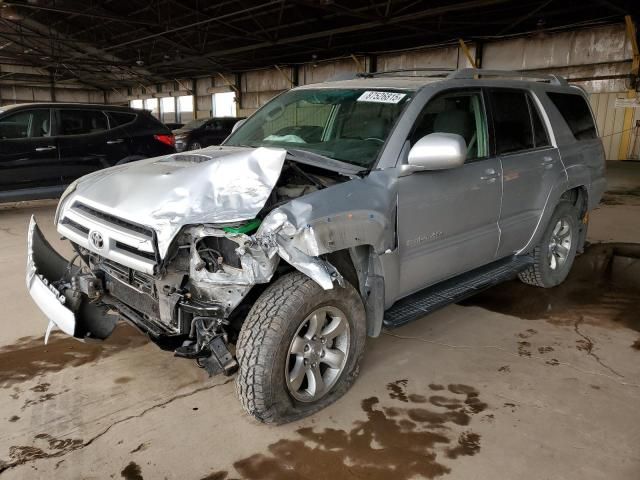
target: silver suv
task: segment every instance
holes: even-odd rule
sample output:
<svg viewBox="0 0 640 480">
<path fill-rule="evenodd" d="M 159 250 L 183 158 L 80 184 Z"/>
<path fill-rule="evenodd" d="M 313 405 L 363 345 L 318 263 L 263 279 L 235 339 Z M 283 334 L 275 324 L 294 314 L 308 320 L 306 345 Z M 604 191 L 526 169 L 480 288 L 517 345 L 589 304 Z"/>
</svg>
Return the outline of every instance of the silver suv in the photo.
<svg viewBox="0 0 640 480">
<path fill-rule="evenodd" d="M 262 422 L 281 423 L 304 417 L 330 404 L 346 392 L 356 379 L 367 336 L 378 336 L 383 328 L 397 327 L 497 283 L 515 277 L 538 287 L 554 287 L 564 280 L 585 239 L 589 211 L 597 205 L 605 187 L 604 154 L 585 93 L 558 76 L 523 77 L 520 73 L 472 70 L 369 74 L 356 79 L 301 86 L 278 96 L 237 127 L 221 146 L 149 159 L 92 173 L 71 184 L 60 200 L 55 217 L 58 232 L 72 243 L 78 261 L 67 261 L 51 249 L 32 217 L 28 240 L 27 285 L 31 295 L 50 321 L 46 337 L 54 325 L 78 339 L 106 339 L 120 317 L 140 329 L 159 345 L 195 362 L 212 374 L 237 372 L 236 389 L 245 410 Z"/>
</svg>

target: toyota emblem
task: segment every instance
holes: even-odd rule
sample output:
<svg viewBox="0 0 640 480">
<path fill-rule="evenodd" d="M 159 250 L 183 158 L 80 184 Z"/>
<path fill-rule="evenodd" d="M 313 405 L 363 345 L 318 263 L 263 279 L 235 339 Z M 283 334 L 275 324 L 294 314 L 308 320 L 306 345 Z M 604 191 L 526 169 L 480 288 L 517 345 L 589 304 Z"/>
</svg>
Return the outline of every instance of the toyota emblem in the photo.
<svg viewBox="0 0 640 480">
<path fill-rule="evenodd" d="M 89 235 L 89 240 L 92 245 L 97 249 L 101 250 L 104 246 L 104 239 L 101 233 L 97 231 L 91 231 Z"/>
</svg>

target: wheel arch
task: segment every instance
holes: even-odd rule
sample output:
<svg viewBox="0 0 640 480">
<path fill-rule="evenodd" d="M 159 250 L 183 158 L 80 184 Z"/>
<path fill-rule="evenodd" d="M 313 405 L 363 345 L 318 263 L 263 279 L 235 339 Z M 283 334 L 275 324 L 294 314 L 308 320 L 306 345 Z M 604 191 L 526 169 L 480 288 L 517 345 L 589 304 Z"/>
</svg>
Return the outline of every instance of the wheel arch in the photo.
<svg viewBox="0 0 640 480">
<path fill-rule="evenodd" d="M 581 181 L 568 182 L 565 178 L 554 186 L 549 193 L 548 197 L 537 225 L 531 237 L 526 245 L 521 250 L 516 253 L 520 254 L 529 253 L 539 242 L 546 229 L 553 214 L 559 203 L 563 201 L 570 201 L 578 210 L 580 220 L 584 220 L 589 208 L 589 196 L 588 183 Z M 578 245 L 580 250 L 586 234 L 586 227 L 581 230 L 581 243 Z"/>
</svg>

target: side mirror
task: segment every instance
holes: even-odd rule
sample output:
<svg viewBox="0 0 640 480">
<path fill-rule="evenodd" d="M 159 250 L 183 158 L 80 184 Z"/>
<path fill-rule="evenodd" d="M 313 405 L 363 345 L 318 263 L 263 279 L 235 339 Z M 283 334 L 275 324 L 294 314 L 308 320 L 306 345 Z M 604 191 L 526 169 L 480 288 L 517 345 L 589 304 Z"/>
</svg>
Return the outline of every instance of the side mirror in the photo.
<svg viewBox="0 0 640 480">
<path fill-rule="evenodd" d="M 246 120 L 247 119 L 244 119 L 237 121 L 233 126 L 231 131 L 232 133 L 236 131 Z"/>
<path fill-rule="evenodd" d="M 418 167 L 411 170 L 440 170 L 458 167 L 463 165 L 466 159 L 466 153 L 467 151 L 466 142 L 463 137 L 457 134 L 443 133 L 431 133 L 418 140 L 408 153 L 408 163 L 410 167 Z"/>
</svg>

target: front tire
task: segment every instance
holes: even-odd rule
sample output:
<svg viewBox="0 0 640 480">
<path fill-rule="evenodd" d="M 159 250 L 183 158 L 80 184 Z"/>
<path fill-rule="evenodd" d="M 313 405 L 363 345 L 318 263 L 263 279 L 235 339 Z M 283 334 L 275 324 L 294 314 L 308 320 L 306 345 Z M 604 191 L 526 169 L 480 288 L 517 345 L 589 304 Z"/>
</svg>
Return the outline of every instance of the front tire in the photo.
<svg viewBox="0 0 640 480">
<path fill-rule="evenodd" d="M 324 290 L 315 282 L 298 271 L 283 276 L 267 288 L 252 307 L 241 329 L 236 348 L 239 370 L 236 379 L 236 390 L 244 410 L 261 422 L 279 424 L 290 422 L 310 415 L 334 402 L 348 390 L 357 377 L 366 337 L 365 312 L 360 296 L 354 287 L 347 282 L 345 287 L 336 286 L 331 290 Z"/>
<path fill-rule="evenodd" d="M 556 208 L 539 244 L 533 251 L 534 263 L 518 275 L 520 280 L 528 284 L 545 288 L 555 287 L 565 280 L 572 266 L 576 253 L 580 235 L 578 213 L 575 207 L 569 202 L 562 202 Z"/>
</svg>

